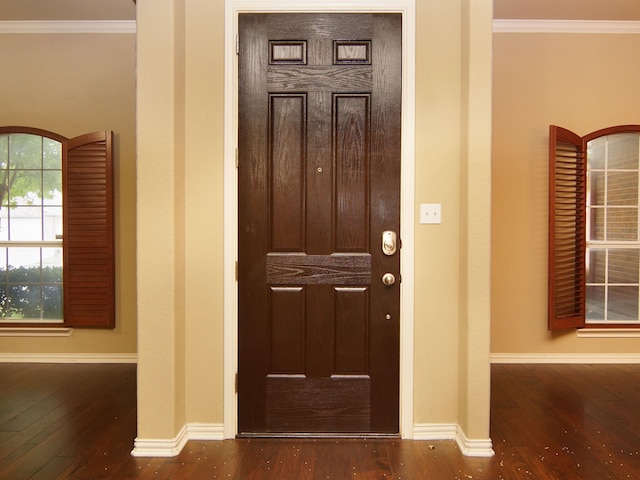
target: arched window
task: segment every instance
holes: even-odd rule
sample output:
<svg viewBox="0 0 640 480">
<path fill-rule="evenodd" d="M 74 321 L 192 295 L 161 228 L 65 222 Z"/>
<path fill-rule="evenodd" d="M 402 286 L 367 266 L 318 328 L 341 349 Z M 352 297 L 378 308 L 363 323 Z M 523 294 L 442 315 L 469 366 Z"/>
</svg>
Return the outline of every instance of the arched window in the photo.
<svg viewBox="0 0 640 480">
<path fill-rule="evenodd" d="M 0 127 L 0 325 L 39 326 L 57 324 L 67 326 L 113 327 L 115 323 L 114 305 L 113 172 L 112 132 L 98 132 L 71 139 L 47 131 L 21 127 Z"/>
<path fill-rule="evenodd" d="M 583 137 L 556 126 L 550 126 L 549 255 L 549 329 L 590 326 L 640 326 L 640 209 L 640 125 L 625 125 L 599 130 Z"/>
</svg>

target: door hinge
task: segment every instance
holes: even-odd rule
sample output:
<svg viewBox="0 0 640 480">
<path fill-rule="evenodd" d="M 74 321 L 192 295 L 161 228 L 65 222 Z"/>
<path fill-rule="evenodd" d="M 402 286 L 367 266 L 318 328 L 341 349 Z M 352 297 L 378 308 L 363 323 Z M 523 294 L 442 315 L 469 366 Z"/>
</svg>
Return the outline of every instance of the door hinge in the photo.
<svg viewBox="0 0 640 480">
<path fill-rule="evenodd" d="M 238 281 L 239 279 L 239 270 L 238 261 L 236 261 L 235 264 L 235 280 Z"/>
<path fill-rule="evenodd" d="M 236 371 L 234 383 L 235 385 L 235 393 L 238 393 L 238 374 Z"/>
<path fill-rule="evenodd" d="M 240 42 L 239 40 L 239 36 L 237 33 L 235 41 L 235 45 L 236 55 L 239 55 L 240 51 L 240 47 L 239 46 Z"/>
<path fill-rule="evenodd" d="M 235 165 L 237 169 L 239 166 L 239 151 L 237 147 L 235 150 Z"/>
</svg>

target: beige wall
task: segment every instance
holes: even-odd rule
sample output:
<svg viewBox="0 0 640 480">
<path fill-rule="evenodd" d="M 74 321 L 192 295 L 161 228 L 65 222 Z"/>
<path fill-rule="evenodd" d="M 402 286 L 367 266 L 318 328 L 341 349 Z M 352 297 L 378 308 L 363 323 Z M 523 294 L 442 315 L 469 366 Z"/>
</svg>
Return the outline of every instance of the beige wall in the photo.
<svg viewBox="0 0 640 480">
<path fill-rule="evenodd" d="M 119 146 L 117 158 L 118 326 L 115 331 L 75 331 L 70 339 L 0 339 L 0 352 L 136 352 L 136 315 L 139 335 L 138 435 L 142 438 L 173 438 L 185 423 L 221 424 L 223 420 L 223 253 L 219 250 L 224 219 L 223 184 L 224 46 L 224 1 L 142 0 L 138 2 L 138 30 L 135 48 L 133 35 L 4 35 L 0 47 L 3 58 L 22 65 L 13 75 L 0 77 L 2 91 L 24 91 L 36 106 L 26 111 L 19 95 L 10 96 L 0 115 L 1 124 L 30 124 L 36 112 L 40 121 L 36 126 L 69 136 L 99 129 L 114 129 Z M 443 225 L 415 225 L 415 295 L 414 424 L 460 424 L 469 438 L 488 437 L 489 267 L 490 76 L 491 0 L 418 2 L 417 17 L 415 208 L 421 203 L 442 203 Z M 47 82 L 38 81 L 41 76 L 25 58 L 35 58 L 40 66 L 47 64 Z M 69 66 L 80 63 L 85 67 L 73 72 L 74 81 L 69 80 Z M 135 79 L 134 50 L 139 58 Z M 73 113 L 61 117 L 61 109 Z M 135 160 L 137 120 L 137 165 Z"/>
<path fill-rule="evenodd" d="M 0 90 L 2 97 L 0 108 L 0 125 L 19 125 L 39 128 L 70 137 L 99 130 L 114 130 L 115 136 L 116 292 L 116 328 L 112 330 L 75 329 L 70 338 L 42 338 L 0 337 L 0 354 L 136 354 L 135 217 L 135 36 L 131 34 L 0 34 L 0 56 L 2 63 L 0 78 Z"/>
<path fill-rule="evenodd" d="M 223 181 L 224 55 L 224 1 L 139 0 L 137 6 L 138 247 L 139 412 L 138 439 L 173 438 L 184 423 L 222 424 L 223 420 L 223 254 L 220 250 L 224 223 Z M 469 438 L 488 438 L 489 366 L 489 295 L 491 0 L 462 1 L 441 0 L 417 3 L 416 142 L 415 210 L 420 203 L 442 203 L 443 225 L 415 225 L 415 338 L 414 419 L 416 424 L 460 424 Z M 174 277 L 161 276 L 161 272 L 175 271 Z"/>
<path fill-rule="evenodd" d="M 638 92 L 640 35 L 606 34 L 548 34 L 496 33 L 494 39 L 492 202 L 492 324 L 491 353 L 536 354 L 601 353 L 605 354 L 636 353 L 640 350 L 640 339 L 577 338 L 575 330 L 553 334 L 547 331 L 547 258 L 548 128 L 551 123 L 562 126 L 582 135 L 608 126 L 640 123 L 640 96 Z"/>
<path fill-rule="evenodd" d="M 537 0 L 533 1 L 511 0 L 494 0 L 494 17 L 498 19 L 552 19 L 575 20 L 640 20 L 640 11 L 637 0 L 567 0 L 563 1 L 553 0 Z"/>
</svg>

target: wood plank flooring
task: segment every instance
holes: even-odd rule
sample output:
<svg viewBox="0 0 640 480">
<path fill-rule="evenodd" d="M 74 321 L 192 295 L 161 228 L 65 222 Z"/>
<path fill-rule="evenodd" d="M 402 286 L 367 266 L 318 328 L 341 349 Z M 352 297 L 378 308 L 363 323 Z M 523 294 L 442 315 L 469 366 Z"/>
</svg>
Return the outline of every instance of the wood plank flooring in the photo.
<svg viewBox="0 0 640 480">
<path fill-rule="evenodd" d="M 40 364 L 0 364 L 0 479 L 7 480 L 183 480 L 187 479 L 232 480 L 322 480 L 326 479 L 385 480 L 547 479 L 570 480 L 640 479 L 640 365 L 493 365 L 492 370 L 491 434 L 496 454 L 493 458 L 463 457 L 454 441 L 427 441 L 348 439 L 253 439 L 189 442 L 180 455 L 172 458 L 135 458 L 130 455 L 136 433 L 135 390 L 135 365 Z"/>
</svg>

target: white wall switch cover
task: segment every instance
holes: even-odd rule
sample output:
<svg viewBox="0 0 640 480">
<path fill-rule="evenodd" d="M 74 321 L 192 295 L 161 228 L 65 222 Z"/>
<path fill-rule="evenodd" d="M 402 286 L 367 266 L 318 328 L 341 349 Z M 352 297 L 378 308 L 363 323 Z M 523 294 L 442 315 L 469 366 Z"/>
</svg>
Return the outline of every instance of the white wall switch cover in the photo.
<svg viewBox="0 0 640 480">
<path fill-rule="evenodd" d="M 441 224 L 441 204 L 420 204 L 420 224 Z"/>
</svg>

